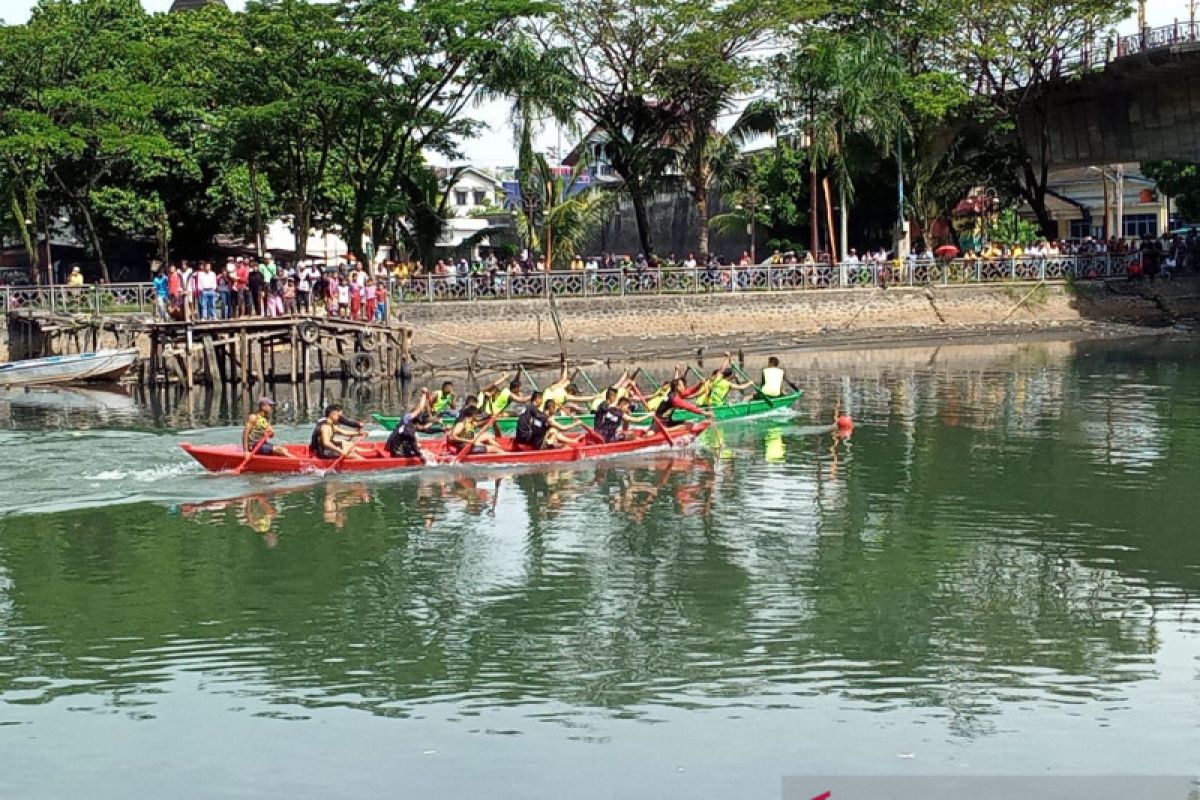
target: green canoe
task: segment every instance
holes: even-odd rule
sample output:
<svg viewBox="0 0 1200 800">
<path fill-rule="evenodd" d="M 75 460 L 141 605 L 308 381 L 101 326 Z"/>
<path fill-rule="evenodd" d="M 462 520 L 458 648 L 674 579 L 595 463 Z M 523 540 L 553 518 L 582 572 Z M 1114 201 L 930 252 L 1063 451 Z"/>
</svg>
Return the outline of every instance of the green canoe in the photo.
<svg viewBox="0 0 1200 800">
<path fill-rule="evenodd" d="M 736 420 L 758 416 L 783 408 L 790 408 L 801 396 L 803 392 L 796 392 L 768 400 L 760 398 L 713 407 L 712 410 L 717 421 Z M 501 431 L 504 435 L 510 435 L 515 431 L 517 420 L 515 416 L 501 418 L 497 420 Z M 555 417 L 556 421 L 562 424 L 569 424 L 577 419 L 583 421 L 586 426 L 592 426 L 593 415 L 587 414 L 578 417 L 567 415 Z M 398 422 L 398 418 L 376 414 L 372 416 L 378 424 L 390 430 L 394 428 Z M 688 412 L 678 411 L 674 415 L 676 420 L 687 421 L 701 419 L 700 416 Z"/>
</svg>

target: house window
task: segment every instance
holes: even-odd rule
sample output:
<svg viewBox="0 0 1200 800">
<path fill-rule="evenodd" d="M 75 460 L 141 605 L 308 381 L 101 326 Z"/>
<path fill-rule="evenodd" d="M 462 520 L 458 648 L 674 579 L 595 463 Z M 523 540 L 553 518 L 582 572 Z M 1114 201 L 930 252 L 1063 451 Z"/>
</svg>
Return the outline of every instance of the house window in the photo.
<svg viewBox="0 0 1200 800">
<path fill-rule="evenodd" d="M 455 190 L 455 204 L 458 206 L 466 206 L 468 203 L 468 192 L 461 190 Z"/>
<path fill-rule="evenodd" d="M 1101 235 L 1092 224 L 1083 220 L 1070 220 L 1069 238 L 1074 239 L 1084 239 Z"/>
<path fill-rule="evenodd" d="M 474 193 L 474 205 L 479 206 L 486 206 L 488 203 L 486 191 L 477 190 Z"/>
<path fill-rule="evenodd" d="M 1123 216 L 1123 236 L 1127 238 L 1137 238 L 1145 235 L 1158 236 L 1158 218 L 1156 214 L 1131 214 Z"/>
</svg>

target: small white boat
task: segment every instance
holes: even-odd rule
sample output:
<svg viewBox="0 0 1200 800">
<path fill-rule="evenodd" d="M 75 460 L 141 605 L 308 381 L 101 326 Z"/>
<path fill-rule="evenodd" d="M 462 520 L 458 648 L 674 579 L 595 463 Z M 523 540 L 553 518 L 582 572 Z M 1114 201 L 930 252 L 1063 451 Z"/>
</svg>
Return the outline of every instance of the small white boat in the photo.
<svg viewBox="0 0 1200 800">
<path fill-rule="evenodd" d="M 110 382 L 118 380 L 139 359 L 138 349 L 117 350 L 103 350 L 87 353 L 31 359 L 0 364 L 0 386 L 63 384 L 82 382 Z"/>
</svg>

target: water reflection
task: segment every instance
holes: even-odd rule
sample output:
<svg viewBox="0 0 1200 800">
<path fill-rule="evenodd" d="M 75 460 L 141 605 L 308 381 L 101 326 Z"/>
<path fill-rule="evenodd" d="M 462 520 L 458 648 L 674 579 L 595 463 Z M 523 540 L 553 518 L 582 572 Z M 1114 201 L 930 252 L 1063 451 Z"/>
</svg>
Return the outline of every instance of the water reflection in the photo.
<svg viewBox="0 0 1200 800">
<path fill-rule="evenodd" d="M 1200 372 L 1186 351 L 1124 360 L 1104 349 L 1105 360 L 1027 357 L 958 368 L 920 359 L 908 364 L 809 373 L 800 414 L 725 428 L 697 450 L 550 469 L 429 473 L 322 482 L 220 479 L 196 484 L 211 492 L 228 485 L 237 496 L 182 503 L 175 514 L 154 502 L 0 519 L 0 702 L 39 704 L 70 696 L 73 708 L 154 716 L 158 692 L 184 672 L 203 675 L 204 692 L 256 699 L 281 714 L 307 716 L 334 705 L 386 716 L 461 715 L 500 709 L 505 726 L 521 732 L 547 720 L 603 732 L 605 716 L 661 720 L 669 709 L 716 709 L 758 720 L 832 699 L 842 711 L 917 714 L 964 740 L 998 735 L 1005 712 L 1090 715 L 1101 725 L 1141 696 L 1169 705 L 1179 684 L 1162 685 L 1164 641 L 1193 656 L 1200 572 L 1191 488 L 1200 472 Z M 810 425 L 839 403 L 859 424 L 853 440 Z M 1166 714 L 1155 723 L 1181 737 L 1194 732 L 1194 719 Z"/>
</svg>

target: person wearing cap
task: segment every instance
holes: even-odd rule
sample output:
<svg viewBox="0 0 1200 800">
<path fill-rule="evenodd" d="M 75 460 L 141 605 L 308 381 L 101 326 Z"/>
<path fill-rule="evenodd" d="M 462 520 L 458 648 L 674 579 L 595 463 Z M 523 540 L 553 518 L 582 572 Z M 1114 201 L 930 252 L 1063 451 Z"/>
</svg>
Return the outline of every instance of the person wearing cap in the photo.
<svg viewBox="0 0 1200 800">
<path fill-rule="evenodd" d="M 67 286 L 77 287 L 85 285 L 83 275 L 79 266 L 75 265 L 71 270 L 67 280 Z"/>
<path fill-rule="evenodd" d="M 259 455 L 295 458 L 295 456 L 285 448 L 274 448 L 269 440 L 274 436 L 274 431 L 270 421 L 275 403 L 270 397 L 263 396 L 258 399 L 257 408 L 247 417 L 242 436 L 242 444 L 244 452 L 249 453 L 255 452 Z"/>
</svg>

